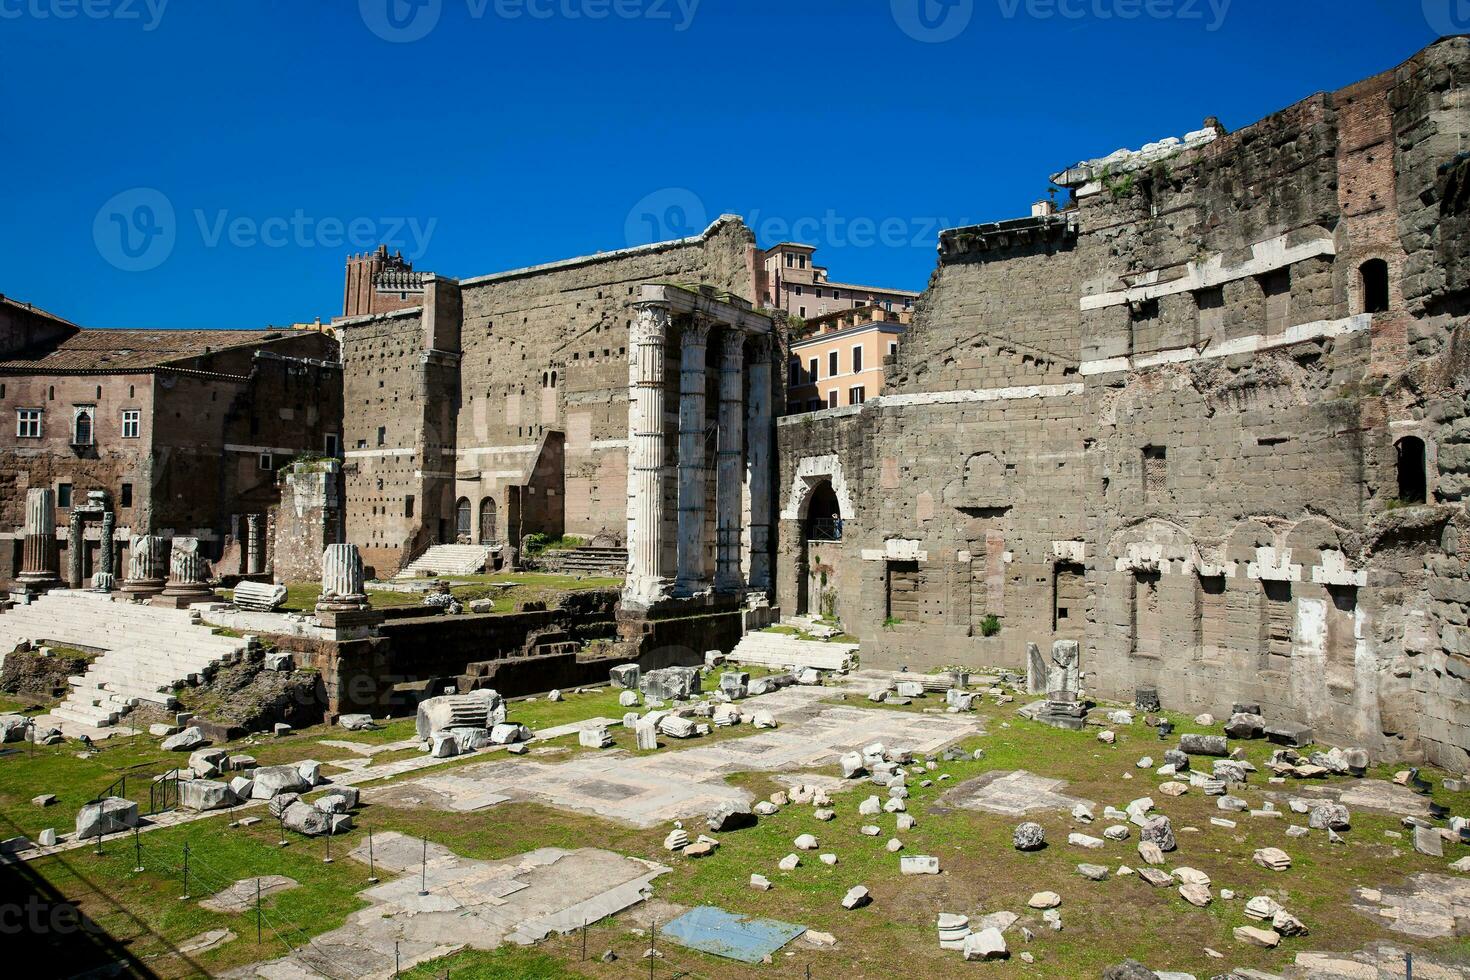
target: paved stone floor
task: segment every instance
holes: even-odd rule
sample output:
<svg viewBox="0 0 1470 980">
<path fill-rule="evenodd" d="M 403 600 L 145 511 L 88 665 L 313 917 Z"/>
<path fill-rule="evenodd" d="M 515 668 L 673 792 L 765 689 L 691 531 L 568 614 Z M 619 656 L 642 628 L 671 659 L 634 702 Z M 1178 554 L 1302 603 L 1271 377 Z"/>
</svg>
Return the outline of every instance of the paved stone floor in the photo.
<svg viewBox="0 0 1470 980">
<path fill-rule="evenodd" d="M 524 760 L 463 767 L 450 774 L 422 777 L 369 791 L 369 801 L 465 810 L 493 805 L 508 799 L 533 799 L 645 828 L 704 813 L 725 800 L 751 800 L 750 793 L 724 783 L 724 776 L 740 772 L 795 772 L 832 764 L 843 753 L 876 741 L 926 754 L 979 729 L 978 719 L 963 715 L 928 715 L 834 705 L 813 705 L 809 692 L 822 690 L 793 688 L 755 700 L 760 707 L 807 716 L 802 721 L 783 723 L 778 729 L 754 731 L 750 736 L 701 746 L 695 740 L 689 747 L 636 756 L 620 751 L 582 755 L 564 762 L 547 764 Z"/>
<path fill-rule="evenodd" d="M 1358 911 L 1376 918 L 1390 930 L 1417 937 L 1432 938 L 1447 936 L 1470 930 L 1470 879 L 1430 873 L 1419 873 L 1410 877 L 1403 887 L 1378 889 L 1372 888 L 1358 888 L 1354 908 Z"/>
<path fill-rule="evenodd" d="M 966 781 L 946 793 L 938 803 L 938 807 L 950 807 L 982 810 L 1006 816 L 1018 816 L 1041 810 L 1069 810 L 1079 802 L 1089 802 L 1065 795 L 1061 791 L 1068 785 L 1064 780 L 1045 778 L 1023 770 L 1009 772 L 993 771 Z"/>
<path fill-rule="evenodd" d="M 652 881 L 669 868 L 600 849 L 540 849 L 496 862 L 465 859 L 444 848 L 394 833 L 376 836 L 373 855 L 380 875 L 398 875 L 360 893 L 372 905 L 351 915 L 342 927 L 302 944 L 289 956 L 232 971 L 227 977 L 273 980 L 373 980 L 395 976 L 395 965 L 405 969 L 468 947 L 490 950 L 507 941 L 527 946 L 553 933 L 569 932 L 640 902 L 650 894 Z M 350 853 L 353 859 L 368 863 L 365 843 Z"/>
</svg>

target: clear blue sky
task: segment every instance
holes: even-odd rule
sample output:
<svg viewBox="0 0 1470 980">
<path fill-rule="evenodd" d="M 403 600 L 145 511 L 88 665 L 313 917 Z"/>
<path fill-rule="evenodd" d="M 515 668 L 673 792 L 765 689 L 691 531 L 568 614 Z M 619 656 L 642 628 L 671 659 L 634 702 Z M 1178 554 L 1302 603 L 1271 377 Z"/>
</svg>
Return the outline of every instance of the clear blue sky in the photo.
<svg viewBox="0 0 1470 980">
<path fill-rule="evenodd" d="M 359 243 L 394 235 L 420 268 L 463 277 L 628 245 L 661 230 L 676 235 L 725 211 L 745 215 L 767 244 L 795 234 L 813 242 L 836 279 L 922 288 L 932 268 L 937 227 L 1018 216 L 1047 188 L 1047 175 L 1074 161 L 1194 129 L 1212 113 L 1233 129 L 1311 94 L 1392 67 L 1449 29 L 1470 30 L 1466 0 L 942 0 L 790 0 L 0 0 L 0 83 L 5 139 L 0 164 L 0 291 L 90 326 L 251 327 L 340 314 L 344 256 Z"/>
</svg>

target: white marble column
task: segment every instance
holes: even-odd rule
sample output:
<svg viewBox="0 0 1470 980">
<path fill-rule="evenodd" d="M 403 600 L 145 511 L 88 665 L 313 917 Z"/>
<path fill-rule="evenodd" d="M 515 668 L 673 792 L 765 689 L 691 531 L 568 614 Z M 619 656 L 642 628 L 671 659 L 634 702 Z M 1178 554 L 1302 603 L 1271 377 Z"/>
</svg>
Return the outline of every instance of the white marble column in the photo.
<svg viewBox="0 0 1470 980">
<path fill-rule="evenodd" d="M 368 598 L 364 586 L 364 570 L 358 546 L 348 543 L 327 544 L 322 556 L 322 591 L 316 607 L 319 611 L 349 611 L 368 608 Z"/>
<path fill-rule="evenodd" d="M 262 515 L 252 513 L 245 516 L 245 573 L 252 575 L 262 574 L 265 570 L 263 520 Z"/>
<path fill-rule="evenodd" d="M 28 588 L 55 586 L 59 583 L 55 566 L 56 551 L 55 534 L 55 492 L 49 488 L 31 488 L 26 491 L 22 567 L 16 581 Z"/>
<path fill-rule="evenodd" d="M 168 543 L 162 536 L 145 535 L 131 538 L 128 573 L 121 590 L 136 599 L 144 599 L 162 592 L 168 571 L 169 553 Z"/>
<path fill-rule="evenodd" d="M 754 590 L 770 593 L 773 587 L 771 564 L 771 526 L 772 520 L 771 471 L 774 433 L 771 402 L 772 366 L 775 349 L 770 336 L 753 338 L 749 368 L 749 392 L 746 406 L 748 419 L 746 473 L 750 502 L 750 536 L 749 587 Z"/>
<path fill-rule="evenodd" d="M 715 590 L 722 593 L 737 593 L 742 587 L 741 558 L 743 495 L 744 405 L 744 353 L 745 335 L 736 327 L 726 327 L 721 335 L 720 357 L 716 503 L 716 563 Z"/>
<path fill-rule="evenodd" d="M 623 599 L 631 605 L 648 606 L 665 596 L 668 584 L 663 572 L 663 479 L 666 449 L 665 416 L 665 360 L 670 321 L 669 308 L 656 305 L 637 306 L 630 337 L 628 430 L 629 436 L 627 527 L 628 568 Z"/>
<path fill-rule="evenodd" d="M 707 478 L 706 441 L 706 378 L 707 344 L 712 322 L 706 317 L 696 313 L 691 322 L 684 327 L 681 346 L 680 397 L 678 463 L 678 517 L 676 590 L 684 595 L 701 591 L 705 584 L 705 527 Z"/>
</svg>

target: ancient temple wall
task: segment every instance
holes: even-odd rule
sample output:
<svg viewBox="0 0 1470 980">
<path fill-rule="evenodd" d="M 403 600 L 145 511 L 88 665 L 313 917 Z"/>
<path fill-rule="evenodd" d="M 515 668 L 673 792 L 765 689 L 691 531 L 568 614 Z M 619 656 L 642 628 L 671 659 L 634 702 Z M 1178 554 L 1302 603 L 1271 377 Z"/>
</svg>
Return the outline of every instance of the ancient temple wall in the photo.
<svg viewBox="0 0 1470 980">
<path fill-rule="evenodd" d="M 633 312 L 628 306 L 645 282 L 706 283 L 749 300 L 751 293 L 750 253 L 754 236 L 736 219 L 721 219 L 700 238 L 614 252 L 464 280 L 463 360 L 460 368 L 463 391 L 458 420 L 458 482 L 455 496 L 470 499 L 477 522 L 483 500 L 493 500 L 503 529 L 511 487 L 527 483 L 542 435 L 551 430 L 565 433 L 563 507 L 565 533 L 589 537 L 601 532 L 622 535 L 627 483 L 628 336 Z"/>
</svg>

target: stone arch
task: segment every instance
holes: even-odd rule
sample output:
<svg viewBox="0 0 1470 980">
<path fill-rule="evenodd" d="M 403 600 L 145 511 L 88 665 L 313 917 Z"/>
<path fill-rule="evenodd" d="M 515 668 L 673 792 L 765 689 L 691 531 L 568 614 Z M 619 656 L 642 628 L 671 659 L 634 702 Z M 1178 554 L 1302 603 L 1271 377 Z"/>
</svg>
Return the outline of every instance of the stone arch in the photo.
<svg viewBox="0 0 1470 980">
<path fill-rule="evenodd" d="M 479 543 L 483 545 L 491 545 L 498 541 L 497 506 L 494 498 L 487 496 L 481 500 L 479 510 Z"/>
<path fill-rule="evenodd" d="M 788 490 L 780 518 L 784 520 L 805 520 L 811 503 L 813 491 L 824 482 L 829 483 L 837 501 L 839 516 L 845 521 L 851 521 L 855 515 L 849 488 L 840 459 L 834 453 L 822 456 L 806 457 L 800 460 Z"/>
<path fill-rule="evenodd" d="M 468 498 L 462 497 L 457 500 L 455 507 L 455 540 L 470 540 L 473 532 L 471 524 L 471 503 Z"/>
</svg>

